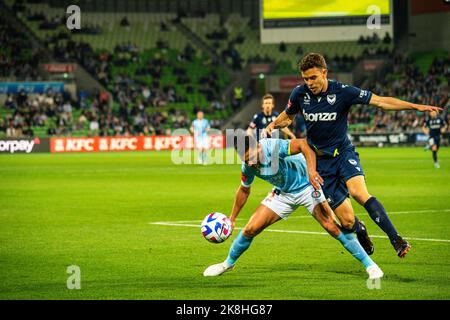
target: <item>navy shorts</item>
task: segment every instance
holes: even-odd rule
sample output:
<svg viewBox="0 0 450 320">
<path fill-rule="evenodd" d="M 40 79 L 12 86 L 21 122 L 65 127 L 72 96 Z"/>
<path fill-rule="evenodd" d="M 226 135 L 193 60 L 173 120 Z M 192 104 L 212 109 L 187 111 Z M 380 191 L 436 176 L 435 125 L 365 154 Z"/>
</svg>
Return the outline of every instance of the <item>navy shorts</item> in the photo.
<svg viewBox="0 0 450 320">
<path fill-rule="evenodd" d="M 440 146 L 440 136 L 430 136 L 429 141 L 429 143 L 431 146 L 436 145 L 438 150 Z"/>
<path fill-rule="evenodd" d="M 352 148 L 341 152 L 337 157 L 317 157 L 317 171 L 324 180 L 324 184 L 322 187 L 328 202 L 333 210 L 339 206 L 349 195 L 349 193 L 346 185 L 346 181 L 355 176 L 362 175 L 364 176 L 364 172 L 360 164 L 359 154 L 355 150 L 353 146 Z"/>
</svg>

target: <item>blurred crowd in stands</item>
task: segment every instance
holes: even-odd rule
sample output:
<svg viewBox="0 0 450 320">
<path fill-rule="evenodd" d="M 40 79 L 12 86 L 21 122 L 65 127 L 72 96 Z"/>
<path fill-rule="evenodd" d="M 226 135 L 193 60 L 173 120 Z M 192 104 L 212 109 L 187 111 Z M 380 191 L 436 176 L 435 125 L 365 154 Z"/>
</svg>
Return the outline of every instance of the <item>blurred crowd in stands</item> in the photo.
<svg viewBox="0 0 450 320">
<path fill-rule="evenodd" d="M 43 52 L 39 49 L 33 48 L 32 44 L 27 39 L 25 34 L 10 24 L 8 20 L 3 16 L 7 13 L 0 13 L 0 78 L 7 78 L 11 80 L 25 80 L 38 79 L 40 78 L 38 65 L 43 56 Z"/>
<path fill-rule="evenodd" d="M 183 100 L 177 96 L 173 86 L 149 87 L 143 84 L 137 84 L 125 74 L 120 74 L 114 81 L 114 96 L 120 104 L 117 112 L 113 112 L 106 93 L 98 93 L 89 99 L 82 97 L 75 102 L 68 94 L 55 94 L 50 92 L 33 96 L 23 93 L 16 95 L 8 95 L 3 107 L 7 110 L 7 115 L 0 119 L 0 131 L 10 137 L 19 136 L 34 136 L 33 127 L 47 127 L 46 135 L 70 135 L 77 131 L 85 131 L 92 135 L 111 135 L 170 134 L 170 129 L 163 129 L 164 124 L 170 123 L 170 128 L 188 128 L 191 116 L 186 111 L 168 108 L 149 113 L 146 109 L 157 106 L 164 106 L 169 102 Z M 396 54 L 392 71 L 389 75 L 370 84 L 366 89 L 383 96 L 393 96 L 416 103 L 446 107 L 441 116 L 448 122 L 448 108 L 450 101 L 448 89 L 450 85 L 450 59 L 435 59 L 427 73 L 423 74 L 409 57 Z M 425 118 L 424 114 L 410 111 L 390 112 L 367 106 L 358 106 L 353 108 L 349 115 L 349 123 L 355 132 L 377 133 L 392 132 L 420 132 Z M 224 102 L 214 98 L 207 108 L 194 107 L 194 113 L 202 108 L 207 114 L 224 108 Z M 157 75 L 158 67 L 165 63 L 163 59 L 149 63 L 149 69 L 140 71 Z M 222 123 L 216 120 L 211 123 L 213 127 L 219 128 Z M 234 93 L 241 100 L 243 92 L 241 88 Z M 116 48 L 122 52 L 125 48 Z"/>
<path fill-rule="evenodd" d="M 78 62 L 112 93 L 112 97 L 105 92 L 96 92 L 88 97 L 82 94 L 75 100 L 67 93 L 63 94 L 48 93 L 35 95 L 20 94 L 8 95 L 5 102 L 0 107 L 4 111 L 0 117 L 0 133 L 9 137 L 34 136 L 33 128 L 42 128 L 47 135 L 70 135 L 87 132 L 91 135 L 130 135 L 149 134 L 170 135 L 171 129 L 188 128 L 193 115 L 200 109 L 207 115 L 226 109 L 228 102 L 235 111 L 254 93 L 248 88 L 234 87 L 232 101 L 226 101 L 218 84 L 219 76 L 215 69 L 220 63 L 213 59 L 204 65 L 212 70 L 198 80 L 199 91 L 206 97 L 207 105 L 195 105 L 190 115 L 187 110 L 174 108 L 172 103 L 188 103 L 187 97 L 177 91 L 177 86 L 183 86 L 188 94 L 194 91 L 191 77 L 184 65 L 192 61 L 197 51 L 189 44 L 177 57 L 178 65 L 172 65 L 166 56 L 157 54 L 142 63 L 142 55 L 137 44 L 128 43 L 116 46 L 113 52 L 96 52 L 89 43 L 73 41 L 68 33 L 60 32 L 43 40 L 44 47 L 60 62 Z M 393 67 L 389 74 L 377 79 L 366 88 L 381 96 L 394 96 L 411 102 L 447 107 L 441 116 L 448 122 L 450 74 L 450 58 L 435 59 L 427 73 L 422 73 L 410 57 L 396 54 L 393 58 Z M 0 50 L 0 77 L 10 80 L 40 80 L 39 65 L 45 55 L 45 50 L 35 49 L 28 37 L 5 19 L 0 13 L 0 46 L 8 50 Z M 419 132 L 426 115 L 410 111 L 388 112 L 366 106 L 352 108 L 348 121 L 352 129 L 359 132 Z M 225 60 L 230 60 L 232 68 L 236 70 L 242 69 L 242 59 L 235 45 L 245 41 L 245 37 L 240 34 L 229 42 L 219 55 Z M 326 57 L 330 70 L 345 69 L 355 64 L 356 58 L 343 56 Z M 357 42 L 361 45 L 383 43 L 388 44 L 392 41 L 388 34 L 381 40 L 377 36 L 362 38 Z M 224 29 L 210 31 L 207 37 L 214 41 L 228 41 L 228 32 Z M 161 84 L 159 80 L 167 67 L 176 78 L 176 84 Z M 367 49 L 362 56 L 385 56 L 391 54 L 387 49 Z M 131 64 L 139 64 L 134 75 L 125 72 L 113 73 L 111 69 L 125 67 Z M 274 62 L 271 57 L 255 55 L 248 60 L 254 62 Z M 28 17 L 42 21 L 43 27 L 57 21 L 48 21 L 42 13 Z M 211 127 L 219 128 L 226 119 L 212 119 Z M 163 50 L 171 46 L 161 39 L 156 46 Z M 148 75 L 153 79 L 150 84 L 140 79 Z M 305 53 L 299 45 L 296 52 L 300 56 Z M 121 23 L 125 27 L 129 23 L 125 16 Z M 167 24 L 161 23 L 161 31 L 167 30 Z M 287 49 L 282 42 L 280 51 Z M 112 98 L 118 105 L 110 102 Z"/>
<path fill-rule="evenodd" d="M 414 103 L 438 106 L 445 109 L 440 115 L 448 124 L 449 122 L 448 108 L 450 107 L 450 56 L 441 59 L 435 58 L 430 67 L 426 73 L 422 73 L 411 57 L 402 54 L 398 54 L 393 57 L 393 66 L 390 74 L 385 77 L 382 77 L 371 83 L 367 89 L 381 96 L 392 96 Z M 350 113 L 349 120 L 349 125 L 355 125 L 357 131 L 368 132 L 420 132 L 426 117 L 424 113 L 409 111 L 386 112 L 381 109 L 365 106 L 353 109 Z"/>
<path fill-rule="evenodd" d="M 98 135 L 103 136 L 111 135 L 170 134 L 160 126 L 170 120 L 174 128 L 186 128 L 190 125 L 188 115 L 184 112 L 173 109 L 149 114 L 145 112 L 142 104 L 135 105 L 130 109 L 121 107 L 117 113 L 113 112 L 108 103 L 108 97 L 100 93 L 91 100 L 83 97 L 77 101 L 72 100 L 69 94 L 56 94 L 49 92 L 46 94 L 28 95 L 24 93 L 8 96 L 4 104 L 7 114 L 0 121 L 0 132 L 4 132 L 7 137 L 28 136 L 34 136 L 33 128 L 46 128 L 45 135 L 71 135 L 77 132 L 82 135 L 86 134 L 94 136 Z"/>
<path fill-rule="evenodd" d="M 91 100 L 83 97 L 77 100 L 72 100 L 69 94 L 55 94 L 50 91 L 46 94 L 29 95 L 23 92 L 15 95 L 8 95 L 3 107 L 7 113 L 0 121 L 0 133 L 5 133 L 7 137 L 34 136 L 33 128 L 41 128 L 46 130 L 45 135 L 71 135 L 76 134 L 83 135 L 100 136 L 121 135 L 125 136 L 134 135 L 170 135 L 173 129 L 184 128 L 190 128 L 190 114 L 184 110 L 178 110 L 172 107 L 161 111 L 145 112 L 143 101 L 133 105 L 131 109 L 120 105 L 118 112 L 113 112 L 108 103 L 108 97 L 103 93 L 98 93 Z M 220 101 L 214 101 L 206 108 L 194 107 L 194 115 L 199 109 L 211 114 L 215 109 L 222 108 Z M 217 120 L 211 120 L 211 127 L 220 128 L 221 122 Z M 162 128 L 165 123 L 170 123 L 170 128 Z M 146 95 L 145 88 L 141 94 Z"/>
<path fill-rule="evenodd" d="M 61 34 L 56 37 L 49 37 L 45 43 L 49 46 L 53 46 L 53 55 L 63 62 L 78 61 L 89 72 L 106 88 L 110 89 L 114 99 L 119 105 L 117 116 L 98 116 L 93 111 L 93 116 L 99 123 L 100 134 L 111 132 L 103 129 L 113 127 L 113 134 L 167 134 L 167 131 L 160 126 L 169 122 L 173 128 L 187 127 L 190 116 L 186 112 L 170 108 L 164 111 L 152 110 L 162 108 L 172 103 L 187 102 L 187 97 L 175 92 L 178 85 L 185 86 L 187 93 L 192 93 L 194 90 L 186 68 L 179 66 L 172 66 L 166 57 L 158 54 L 144 63 L 142 67 L 138 67 L 134 76 L 126 72 L 121 72 L 113 76 L 111 69 L 115 67 L 122 67 L 140 62 L 141 56 L 138 46 L 130 43 L 116 46 L 113 53 L 106 52 L 98 53 L 94 51 L 89 43 L 71 41 L 66 34 Z M 209 74 L 199 79 L 199 91 L 211 102 L 209 106 L 203 106 L 204 109 L 221 110 L 225 109 L 225 102 L 221 96 L 221 89 L 218 85 L 218 76 L 213 67 Z M 160 80 L 164 67 L 171 68 L 171 73 L 176 76 L 176 83 L 169 85 L 160 85 Z M 191 61 L 196 52 L 192 46 L 188 45 L 176 58 L 182 64 L 187 61 Z M 139 76 L 151 76 L 153 80 L 150 86 Z M 123 120 L 132 117 L 132 122 L 129 126 L 125 125 Z M 220 126 L 221 122 L 214 119 L 213 125 Z M 100 113 L 107 112 L 100 107 Z M 112 110 L 108 112 L 114 114 Z"/>
</svg>

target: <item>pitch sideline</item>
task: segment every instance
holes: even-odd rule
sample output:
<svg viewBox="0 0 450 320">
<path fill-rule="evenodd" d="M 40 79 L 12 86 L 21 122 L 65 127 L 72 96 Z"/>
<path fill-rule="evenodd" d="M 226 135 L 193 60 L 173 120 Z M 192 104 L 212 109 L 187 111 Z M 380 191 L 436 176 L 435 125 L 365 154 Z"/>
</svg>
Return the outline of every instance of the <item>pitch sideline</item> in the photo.
<svg viewBox="0 0 450 320">
<path fill-rule="evenodd" d="M 149 222 L 149 224 L 156 225 L 168 226 L 183 227 L 192 227 L 199 228 L 201 220 L 185 220 L 183 221 L 169 221 L 153 222 Z M 328 233 L 324 232 L 305 231 L 299 230 L 290 230 L 270 229 L 264 229 L 264 232 L 272 232 L 285 233 L 298 234 L 321 235 L 329 235 Z M 450 243 L 450 240 L 444 239 L 421 238 L 413 237 L 404 237 L 404 239 L 411 240 L 419 241 L 438 242 Z M 450 212 L 450 209 L 445 209 L 443 210 L 430 210 L 408 211 L 402 211 L 388 213 L 391 214 L 419 213 L 440 212 Z M 371 237 L 376 238 L 382 238 L 386 239 L 389 237 L 378 235 L 371 235 Z M 299 217 L 293 217 L 289 219 L 298 218 L 307 218 L 310 216 L 301 216 Z M 198 222 L 198 224 L 192 224 L 188 222 Z M 235 230 L 240 230 L 243 228 L 236 227 Z M 362 215 L 361 213 L 357 213 L 357 215 Z M 245 220 L 243 219 L 237 219 L 240 220 Z"/>
</svg>

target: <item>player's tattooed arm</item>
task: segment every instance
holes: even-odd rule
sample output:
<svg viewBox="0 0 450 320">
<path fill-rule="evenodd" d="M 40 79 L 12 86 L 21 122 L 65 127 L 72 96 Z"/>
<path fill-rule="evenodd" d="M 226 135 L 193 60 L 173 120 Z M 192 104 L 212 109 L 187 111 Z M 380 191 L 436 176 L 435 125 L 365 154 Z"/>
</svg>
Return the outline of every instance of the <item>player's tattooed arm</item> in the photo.
<svg viewBox="0 0 450 320">
<path fill-rule="evenodd" d="M 375 94 L 372 94 L 369 104 L 376 106 L 385 110 L 415 110 L 423 112 L 429 112 L 434 111 L 438 112 L 443 110 L 442 108 L 433 106 L 416 104 L 391 97 L 382 97 Z"/>
<path fill-rule="evenodd" d="M 291 115 L 288 115 L 284 110 L 280 115 L 263 130 L 261 136 L 264 138 L 270 135 L 274 129 L 279 129 L 287 127 L 290 125 L 295 117 L 295 114 Z"/>
<path fill-rule="evenodd" d="M 230 216 L 230 221 L 231 219 L 233 230 L 234 228 L 235 220 L 244 206 L 250 194 L 250 189 L 252 188 L 241 185 L 237 190 L 233 206 L 231 215 Z"/>
</svg>

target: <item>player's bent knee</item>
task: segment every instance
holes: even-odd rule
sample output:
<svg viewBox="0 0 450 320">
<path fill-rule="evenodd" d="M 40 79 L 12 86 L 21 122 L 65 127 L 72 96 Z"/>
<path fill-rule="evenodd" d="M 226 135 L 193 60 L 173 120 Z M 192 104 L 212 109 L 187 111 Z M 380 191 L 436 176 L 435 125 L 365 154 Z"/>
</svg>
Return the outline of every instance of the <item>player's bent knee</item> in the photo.
<svg viewBox="0 0 450 320">
<path fill-rule="evenodd" d="M 365 191 L 358 190 L 357 188 L 348 189 L 350 194 L 358 203 L 363 205 L 370 197 L 369 193 Z"/>
<path fill-rule="evenodd" d="M 351 218 L 341 219 L 340 220 L 342 221 L 340 221 L 343 228 L 348 229 L 346 230 L 351 230 L 353 228 L 355 221 L 354 217 Z"/>
<path fill-rule="evenodd" d="M 263 229 L 264 228 L 258 227 L 257 226 L 250 224 L 252 225 L 246 225 L 244 228 L 243 232 L 244 236 L 248 238 L 252 238 L 258 235 Z"/>
</svg>

